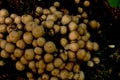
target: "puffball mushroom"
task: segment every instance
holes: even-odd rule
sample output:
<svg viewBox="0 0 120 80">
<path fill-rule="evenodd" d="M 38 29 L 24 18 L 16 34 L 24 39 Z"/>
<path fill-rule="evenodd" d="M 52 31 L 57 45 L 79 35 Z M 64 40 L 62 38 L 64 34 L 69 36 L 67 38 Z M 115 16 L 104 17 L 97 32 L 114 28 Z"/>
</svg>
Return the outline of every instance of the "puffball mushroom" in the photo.
<svg viewBox="0 0 120 80">
<path fill-rule="evenodd" d="M 34 50 L 35 54 L 41 55 L 43 51 L 44 50 L 40 47 L 35 47 Z"/>
<path fill-rule="evenodd" d="M 21 19 L 22 23 L 26 24 L 27 23 L 33 21 L 33 17 L 32 16 L 28 14 L 25 14 L 21 16 Z"/>
<path fill-rule="evenodd" d="M 75 73 L 73 77 L 74 80 L 78 80 L 79 78 L 80 73 L 79 75 L 79 73 Z"/>
<path fill-rule="evenodd" d="M 81 40 L 78 40 L 77 44 L 78 42 L 79 45 L 80 50 L 81 49 L 85 47 L 85 41 Z"/>
<path fill-rule="evenodd" d="M 31 69 L 34 69 L 36 65 L 35 62 L 36 61 L 31 60 L 33 61 L 31 61 L 28 63 L 28 67 Z"/>
<path fill-rule="evenodd" d="M 92 60 L 95 64 L 99 64 L 100 62 L 100 58 L 98 57 L 93 57 Z"/>
<path fill-rule="evenodd" d="M 46 66 L 46 70 L 48 71 L 52 71 L 54 69 L 54 65 L 51 61 L 51 63 L 48 63 Z"/>
<path fill-rule="evenodd" d="M 15 45 L 11 43 L 7 43 L 5 46 L 5 50 L 9 53 L 10 53 L 14 52 L 15 46 Z"/>
<path fill-rule="evenodd" d="M 31 44 L 33 39 L 33 36 L 31 32 L 25 32 L 23 35 L 23 39 L 26 44 Z"/>
<path fill-rule="evenodd" d="M 84 58 L 83 57 L 83 61 L 89 61 L 91 59 L 91 55 L 90 52 L 87 52 Z"/>
<path fill-rule="evenodd" d="M 63 63 L 62 59 L 60 58 L 55 58 L 54 63 L 55 68 L 56 67 L 60 67 Z"/>
<path fill-rule="evenodd" d="M 74 63 L 70 62 L 66 64 L 65 69 L 69 71 L 71 71 L 73 69 Z"/>
<path fill-rule="evenodd" d="M 13 61 L 16 61 L 17 59 L 14 54 L 11 54 L 10 57 Z"/>
<path fill-rule="evenodd" d="M 17 70 L 22 71 L 25 69 L 25 65 L 24 65 L 19 61 L 17 61 L 15 65 Z"/>
<path fill-rule="evenodd" d="M 14 25 L 8 25 L 7 28 L 7 32 L 9 33 L 16 30 L 16 26 Z"/>
<path fill-rule="evenodd" d="M 21 39 L 16 42 L 16 46 L 21 49 L 24 49 L 26 46 L 26 44 L 23 39 Z"/>
<path fill-rule="evenodd" d="M 16 43 L 21 37 L 21 36 L 17 31 L 13 31 L 9 33 L 9 38 L 11 42 Z"/>
<path fill-rule="evenodd" d="M 4 36 L 1 32 L 0 34 L 0 38 L 1 40 Z"/>
<path fill-rule="evenodd" d="M 86 25 L 87 23 L 88 25 L 89 21 L 88 19 L 84 19 L 83 21 Z"/>
<path fill-rule="evenodd" d="M 7 30 L 7 25 L 3 24 L 0 24 L 0 33 L 5 33 Z"/>
<path fill-rule="evenodd" d="M 45 80 L 49 80 L 49 75 L 44 73 L 42 75 L 42 79 Z"/>
<path fill-rule="evenodd" d="M 0 55 L 2 58 L 8 58 L 9 57 L 9 53 L 4 50 L 1 50 Z"/>
<path fill-rule="evenodd" d="M 69 49 L 72 51 L 76 51 L 80 48 L 79 47 L 78 43 L 70 43 L 69 45 Z"/>
<path fill-rule="evenodd" d="M 97 42 L 93 42 L 93 49 L 94 51 L 98 51 L 99 49 L 99 44 Z"/>
<path fill-rule="evenodd" d="M 43 10 L 42 7 L 38 6 L 37 6 L 35 10 L 37 13 L 42 14 Z"/>
<path fill-rule="evenodd" d="M 30 22 L 26 23 L 24 29 L 27 31 L 32 31 L 33 28 L 39 25 L 36 24 L 38 23 L 36 23 L 32 21 L 33 22 Z"/>
<path fill-rule="evenodd" d="M 44 56 L 44 61 L 48 63 L 53 61 L 53 55 L 48 53 L 47 52 Z"/>
<path fill-rule="evenodd" d="M 56 3 L 55 1 L 53 5 L 56 7 L 60 7 L 60 2 L 56 1 Z"/>
<path fill-rule="evenodd" d="M 63 53 L 60 53 L 60 56 L 63 61 L 67 61 L 68 57 L 67 54 Z"/>
<path fill-rule="evenodd" d="M 61 46 L 64 47 L 68 44 L 68 40 L 65 38 L 61 38 L 60 41 Z"/>
<path fill-rule="evenodd" d="M 5 17 L 0 16 L 0 24 L 4 24 L 5 21 Z"/>
<path fill-rule="evenodd" d="M 42 56 L 37 54 L 36 56 L 35 54 L 35 59 L 38 60 L 39 60 L 43 57 Z"/>
<path fill-rule="evenodd" d="M 14 18 L 14 22 L 17 24 L 20 24 L 21 22 L 21 16 L 17 16 Z"/>
<path fill-rule="evenodd" d="M 46 65 L 43 59 L 41 59 L 41 61 L 40 59 L 36 65 L 36 67 L 40 68 L 38 69 L 43 69 L 44 70 L 46 66 Z"/>
<path fill-rule="evenodd" d="M 78 73 L 80 70 L 80 65 L 79 64 L 74 64 L 73 71 L 73 72 Z"/>
<path fill-rule="evenodd" d="M 56 51 L 56 47 L 55 43 L 54 43 L 51 41 L 47 41 L 44 45 L 44 50 L 48 53 L 52 53 Z"/>
<path fill-rule="evenodd" d="M 70 22 L 68 25 L 69 31 L 72 31 L 77 29 L 78 27 L 78 25 L 74 22 Z"/>
<path fill-rule="evenodd" d="M 60 78 L 63 80 L 67 79 L 68 75 L 68 71 L 66 70 L 61 70 L 60 73 Z"/>
<path fill-rule="evenodd" d="M 4 9 L 1 9 L 0 12 L 0 16 L 4 17 L 8 17 L 9 15 L 9 14 L 8 10 Z"/>
<path fill-rule="evenodd" d="M 78 39 L 79 35 L 78 31 L 72 31 L 70 32 L 68 38 L 69 36 L 69 40 L 73 41 L 77 39 Z"/>
<path fill-rule="evenodd" d="M 75 22 L 77 25 L 79 22 L 79 17 L 77 16 L 72 16 L 72 22 Z"/>
<path fill-rule="evenodd" d="M 20 58 L 20 62 L 25 65 L 28 64 L 28 60 L 23 56 Z"/>
<path fill-rule="evenodd" d="M 77 55 L 77 59 L 81 60 L 86 56 L 86 52 L 85 49 L 79 49 L 76 54 Z"/>
<path fill-rule="evenodd" d="M 43 27 L 44 26 L 40 25 L 35 27 L 32 29 L 32 35 L 36 38 L 38 38 L 44 35 L 44 31 L 45 32 Z"/>
<path fill-rule="evenodd" d="M 51 13 L 49 9 L 45 8 L 44 10 L 43 8 L 43 14 L 45 15 L 49 15 Z"/>
<path fill-rule="evenodd" d="M 35 39 L 33 39 L 32 44 L 33 47 L 37 47 L 38 45 L 37 44 L 37 40 Z"/>
<path fill-rule="evenodd" d="M 35 53 L 34 55 L 34 50 L 32 49 L 25 49 L 24 57 L 28 60 L 30 60 L 34 59 Z"/>
<path fill-rule="evenodd" d="M 38 24 L 40 24 L 40 20 L 38 18 L 34 18 L 34 22 Z"/>
<path fill-rule="evenodd" d="M 71 20 L 71 16 L 68 15 L 64 15 L 61 20 L 61 23 L 64 25 L 68 24 Z"/>
<path fill-rule="evenodd" d="M 69 72 L 68 77 L 68 79 L 73 79 L 74 73 L 73 72 Z"/>
<path fill-rule="evenodd" d="M 22 56 L 24 52 L 22 49 L 16 48 L 14 51 L 14 56 L 18 58 L 22 57 Z"/>
<path fill-rule="evenodd" d="M 94 65 L 93 61 L 88 61 L 87 64 L 87 66 L 91 67 L 95 66 Z"/>
<path fill-rule="evenodd" d="M 80 0 L 74 0 L 76 4 L 79 4 L 80 2 Z"/>
<path fill-rule="evenodd" d="M 55 11 L 53 14 L 59 19 L 61 19 L 63 15 L 64 14 L 60 11 Z"/>
<path fill-rule="evenodd" d="M 22 30 L 24 26 L 20 23 L 21 24 L 17 24 L 17 26 L 16 26 L 19 30 Z M 21 32 L 23 31 L 19 31 Z"/>
<path fill-rule="evenodd" d="M 56 77 L 51 77 L 50 80 L 60 80 Z"/>
<path fill-rule="evenodd" d="M 64 69 L 65 65 L 65 63 L 64 63 L 58 68 L 60 69 Z"/>
<path fill-rule="evenodd" d="M 5 64 L 6 63 L 2 60 L 0 60 L 0 66 L 4 66 Z"/>
<path fill-rule="evenodd" d="M 40 75 L 44 73 L 44 69 L 39 68 L 38 70 L 38 74 L 40 74 Z"/>
<path fill-rule="evenodd" d="M 84 80 L 85 79 L 85 75 L 83 71 L 81 71 L 80 70 L 79 75 L 80 73 L 79 80 Z"/>
<path fill-rule="evenodd" d="M 47 16 L 46 21 L 49 20 L 56 22 L 57 21 L 57 17 L 53 14 L 51 14 Z"/>
<path fill-rule="evenodd" d="M 90 1 L 89 0 L 85 0 L 83 3 L 83 4 L 85 7 L 89 7 L 90 5 Z"/>
<path fill-rule="evenodd" d="M 91 20 L 89 23 L 90 27 L 93 29 L 98 29 L 100 26 L 99 22 L 98 22 L 95 20 Z"/>
<path fill-rule="evenodd" d="M 90 51 L 93 50 L 93 43 L 91 41 L 87 41 L 86 44 L 86 49 Z"/>
<path fill-rule="evenodd" d="M 78 7 L 78 13 L 82 13 L 83 12 L 83 8 L 82 7 Z"/>
<path fill-rule="evenodd" d="M 87 25 L 84 23 L 80 23 L 78 26 L 84 30 L 84 31 L 87 30 Z"/>
<path fill-rule="evenodd" d="M 28 79 L 29 77 L 29 79 L 33 77 L 33 76 L 32 72 L 28 72 L 26 73 L 27 77 Z"/>
<path fill-rule="evenodd" d="M 60 33 L 63 35 L 67 33 L 67 27 L 65 26 L 60 26 Z"/>
<path fill-rule="evenodd" d="M 52 76 L 56 76 L 56 78 L 59 74 L 60 70 L 57 68 L 56 68 L 52 70 L 51 73 Z"/>
<path fill-rule="evenodd" d="M 38 38 L 37 39 L 37 45 L 41 47 L 43 47 L 46 41 L 44 37 L 40 37 Z"/>
<path fill-rule="evenodd" d="M 53 28 L 55 33 L 58 33 L 60 30 L 60 25 L 54 24 Z"/>
<path fill-rule="evenodd" d="M 83 12 L 81 15 L 82 18 L 85 19 L 89 16 L 88 15 L 86 12 Z"/>
<path fill-rule="evenodd" d="M 76 56 L 76 53 L 70 50 L 69 49 L 67 53 L 69 60 L 74 60 Z"/>
<path fill-rule="evenodd" d="M 56 7 L 55 6 L 51 6 L 49 9 L 51 13 L 54 13 L 56 11 Z"/>
<path fill-rule="evenodd" d="M 16 16 L 19 16 L 17 14 L 13 13 L 11 13 L 10 16 L 13 20 Z"/>
<path fill-rule="evenodd" d="M 45 23 L 45 27 L 49 29 L 53 28 L 54 22 L 53 20 L 46 20 Z"/>
<path fill-rule="evenodd" d="M 13 20 L 11 19 L 13 18 L 8 17 L 6 18 L 5 19 L 5 24 L 11 24 Z"/>
<path fill-rule="evenodd" d="M 7 41 L 2 39 L 1 38 L 0 44 L 0 48 L 4 49 L 7 43 Z"/>
</svg>

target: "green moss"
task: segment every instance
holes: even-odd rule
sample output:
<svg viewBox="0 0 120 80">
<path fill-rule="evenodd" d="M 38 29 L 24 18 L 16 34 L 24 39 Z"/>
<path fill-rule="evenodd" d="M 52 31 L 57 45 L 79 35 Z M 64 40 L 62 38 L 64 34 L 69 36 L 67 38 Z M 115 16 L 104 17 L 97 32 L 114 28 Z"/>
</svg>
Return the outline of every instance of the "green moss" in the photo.
<svg viewBox="0 0 120 80">
<path fill-rule="evenodd" d="M 107 0 L 109 4 L 112 8 L 114 8 L 118 7 L 120 10 L 120 0 Z"/>
</svg>

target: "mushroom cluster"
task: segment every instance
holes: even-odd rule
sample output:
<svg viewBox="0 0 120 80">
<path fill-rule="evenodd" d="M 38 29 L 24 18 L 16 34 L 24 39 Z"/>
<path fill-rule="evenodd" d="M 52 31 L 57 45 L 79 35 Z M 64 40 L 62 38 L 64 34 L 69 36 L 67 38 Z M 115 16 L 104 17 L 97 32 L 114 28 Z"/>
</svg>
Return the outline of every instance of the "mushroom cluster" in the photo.
<svg viewBox="0 0 120 80">
<path fill-rule="evenodd" d="M 78 63 L 81 62 L 86 62 L 89 67 L 93 67 L 95 63 L 96 64 L 100 64 L 100 59 L 97 57 L 91 57 L 91 52 L 95 52 L 99 50 L 99 44 L 96 42 L 92 42 L 90 39 L 91 35 L 88 30 L 87 28 L 89 27 L 92 29 L 99 29 L 100 25 L 99 21 L 94 20 L 90 20 L 89 21 L 87 12 L 81 7 L 78 7 L 78 15 L 70 15 L 68 10 L 59 9 L 60 5 L 60 3 L 56 1 L 51 7 L 47 8 L 43 8 L 39 6 L 36 7 L 35 12 L 35 16 L 33 16 L 29 14 L 18 15 L 14 13 L 10 13 L 5 9 L 1 9 L 0 12 L 0 57 L 4 59 L 10 58 L 14 61 L 16 61 L 16 62 L 15 66 L 17 70 L 22 71 L 28 69 L 30 70 L 26 72 L 27 79 L 32 80 L 57 80 L 61 79 L 62 80 L 66 80 L 70 79 L 71 80 L 84 80 L 85 77 L 84 72 L 81 68 L 82 63 Z M 90 6 L 90 2 L 88 0 L 84 0 L 83 6 L 88 7 Z M 75 3 L 77 4 L 81 1 L 79 0 L 75 0 Z M 3 64 L 2 60 L 1 62 L 1 66 Z M 36 77 L 35 75 L 40 75 Z"/>
</svg>

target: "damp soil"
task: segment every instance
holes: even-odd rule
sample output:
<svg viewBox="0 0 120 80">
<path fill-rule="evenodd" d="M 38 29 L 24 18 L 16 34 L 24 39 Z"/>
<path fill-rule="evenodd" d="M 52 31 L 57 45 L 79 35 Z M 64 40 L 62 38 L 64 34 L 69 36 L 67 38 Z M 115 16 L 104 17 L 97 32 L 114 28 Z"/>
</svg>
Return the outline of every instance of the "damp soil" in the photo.
<svg viewBox="0 0 120 80">
<path fill-rule="evenodd" d="M 100 22 L 101 26 L 99 33 L 97 32 L 99 31 L 94 31 L 90 29 L 89 30 L 90 34 L 91 32 L 91 40 L 94 41 L 98 42 L 100 45 L 100 50 L 92 55 L 93 57 L 96 56 L 100 57 L 101 61 L 99 65 L 95 65 L 95 67 L 91 68 L 87 67 L 84 63 L 81 68 L 85 73 L 85 80 L 120 80 L 120 42 L 120 15 L 116 15 L 118 14 L 115 11 L 117 10 L 110 7 L 105 0 L 90 0 L 91 4 L 91 6 L 84 9 L 87 11 L 89 18 L 90 19 L 94 19 Z M 0 0 L 0 8 L 4 8 L 8 9 L 10 13 L 14 12 L 18 14 L 28 13 L 32 11 L 36 6 L 40 6 L 44 8 L 47 8 L 52 5 L 55 0 L 42 0 L 38 2 L 38 0 L 17 0 Z M 25 73 L 26 72 L 22 72 L 22 73 L 16 70 L 15 71 L 14 63 L 16 62 L 14 62 L 9 59 L 7 59 L 6 61 L 5 59 L 6 65 L 2 67 L 0 67 L 0 80 L 26 80 Z M 74 2 L 74 0 L 56 0 L 59 1 L 61 3 L 61 7 L 59 8 L 64 8 L 68 9 L 71 15 L 75 15 L 78 14 L 77 11 L 77 7 L 80 6 L 82 7 L 81 4 L 76 5 Z M 109 48 L 108 45 L 115 45 L 115 48 Z M 23 1 L 21 4 L 20 1 Z M 85 0 L 80 0 L 83 1 Z M 119 10 L 118 11 L 119 13 Z"/>
</svg>

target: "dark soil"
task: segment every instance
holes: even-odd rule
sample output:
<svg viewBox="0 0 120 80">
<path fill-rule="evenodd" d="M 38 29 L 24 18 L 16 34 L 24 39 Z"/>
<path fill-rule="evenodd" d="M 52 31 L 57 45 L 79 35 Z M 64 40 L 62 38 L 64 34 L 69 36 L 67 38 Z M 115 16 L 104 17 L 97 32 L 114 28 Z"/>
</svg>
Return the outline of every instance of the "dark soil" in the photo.
<svg viewBox="0 0 120 80">
<path fill-rule="evenodd" d="M 82 70 L 85 72 L 86 79 L 84 80 L 120 80 L 120 42 L 120 37 L 119 39 L 120 31 L 120 15 L 113 11 L 117 10 L 112 8 L 107 4 L 108 3 L 104 0 L 90 0 L 91 4 L 92 5 L 88 8 L 86 8 L 84 9 L 88 12 L 89 18 L 90 19 L 95 19 L 100 22 L 101 26 L 100 31 L 102 32 L 98 34 L 97 31 L 95 31 L 89 30 L 92 36 L 91 35 L 91 40 L 94 41 L 98 42 L 100 45 L 100 50 L 96 53 L 94 53 L 93 57 L 96 56 L 100 57 L 101 61 L 102 62 L 98 65 L 94 65 L 96 66 L 92 68 L 86 67 L 85 68 L 83 64 Z M 77 6 L 74 2 L 74 0 L 42 0 L 38 2 L 38 0 L 0 0 L 0 9 L 3 8 L 4 8 L 8 9 L 10 13 L 14 12 L 21 15 L 21 14 L 26 13 L 32 12 L 35 8 L 37 5 L 47 8 L 52 5 L 54 1 L 58 1 L 62 4 L 60 8 L 64 8 L 68 9 L 71 15 L 73 15 L 77 14 L 77 7 L 82 5 L 78 4 Z M 25 74 L 25 72 L 18 72 L 14 67 L 14 62 L 12 63 L 8 63 L 12 60 L 9 59 L 4 61 L 8 64 L 3 67 L 0 67 L 0 80 L 24 80 L 26 79 Z M 112 45 L 111 44 L 115 45 L 115 48 L 109 48 L 108 45 Z M 83 1 L 85 0 L 80 0 Z M 118 11 L 119 13 L 119 10 Z"/>
</svg>

